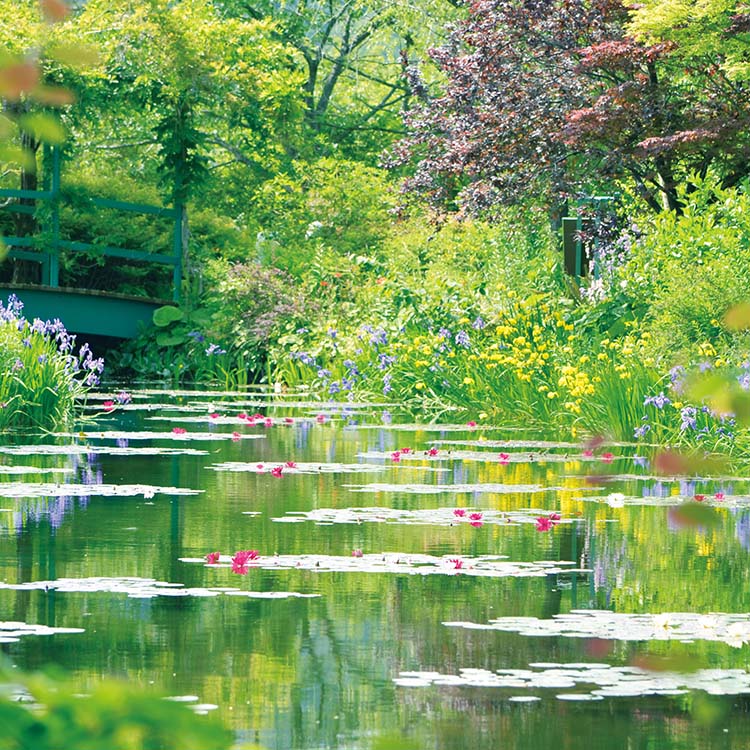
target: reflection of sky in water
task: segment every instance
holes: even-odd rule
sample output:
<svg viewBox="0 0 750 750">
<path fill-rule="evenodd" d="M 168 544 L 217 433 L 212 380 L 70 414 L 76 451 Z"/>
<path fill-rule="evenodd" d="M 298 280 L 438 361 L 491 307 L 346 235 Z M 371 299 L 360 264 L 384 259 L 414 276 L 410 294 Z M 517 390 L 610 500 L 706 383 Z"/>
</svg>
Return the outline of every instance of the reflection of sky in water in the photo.
<svg viewBox="0 0 750 750">
<path fill-rule="evenodd" d="M 745 551 L 750 551 L 750 512 L 742 511 L 736 516 L 735 533 L 738 542 Z"/>
<path fill-rule="evenodd" d="M 307 448 L 310 436 L 310 431 L 312 427 L 312 423 L 306 421 L 296 422 L 295 429 L 295 448 L 301 451 Z"/>
</svg>

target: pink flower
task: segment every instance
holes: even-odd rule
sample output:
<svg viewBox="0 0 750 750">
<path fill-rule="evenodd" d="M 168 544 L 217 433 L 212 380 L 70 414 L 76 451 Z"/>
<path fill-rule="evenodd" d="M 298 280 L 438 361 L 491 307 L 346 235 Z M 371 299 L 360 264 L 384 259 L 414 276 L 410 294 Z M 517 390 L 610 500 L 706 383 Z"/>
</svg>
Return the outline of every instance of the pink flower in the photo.
<svg viewBox="0 0 750 750">
<path fill-rule="evenodd" d="M 264 464 L 260 463 L 256 465 L 256 472 L 263 474 L 265 469 Z"/>
<path fill-rule="evenodd" d="M 235 431 L 232 434 L 231 439 L 234 441 L 238 441 L 241 439 L 241 435 L 239 432 Z"/>
<path fill-rule="evenodd" d="M 426 455 L 430 456 L 434 456 L 438 455 L 438 449 L 434 447 L 432 447 L 426 451 Z"/>
<path fill-rule="evenodd" d="M 469 515 L 470 520 L 477 521 L 481 521 L 484 515 L 480 512 L 474 512 Z"/>
<path fill-rule="evenodd" d="M 454 563 L 454 567 L 457 571 L 463 568 L 463 560 L 462 560 L 458 558 L 454 558 L 449 560 L 449 562 Z"/>
<path fill-rule="evenodd" d="M 500 453 L 498 459 L 499 457 L 499 462 L 504 465 L 509 463 L 510 455 L 506 453 Z"/>
<path fill-rule="evenodd" d="M 719 491 L 720 492 L 715 493 L 714 498 L 718 501 L 722 501 L 725 499 L 725 495 L 723 492 Z"/>
<path fill-rule="evenodd" d="M 283 420 L 285 424 L 292 424 L 294 423 L 294 419 L 290 417 L 287 417 Z"/>
<path fill-rule="evenodd" d="M 411 453 L 413 453 L 413 449 L 410 447 L 400 448 L 400 453 L 407 455 Z"/>
<path fill-rule="evenodd" d="M 220 416 L 220 414 L 216 413 L 212 413 L 208 416 L 212 419 L 218 419 Z"/>
<path fill-rule="evenodd" d="M 264 426 L 269 427 L 273 426 L 274 423 L 272 418 L 268 417 L 264 419 Z"/>
<path fill-rule="evenodd" d="M 476 428 L 477 424 L 477 422 L 472 420 L 467 422 L 467 427 L 469 427 L 471 429 Z"/>
<path fill-rule="evenodd" d="M 395 462 L 399 462 L 401 459 L 401 455 L 400 451 L 396 451 L 391 454 L 391 459 Z"/>
<path fill-rule="evenodd" d="M 114 408 L 114 401 L 110 400 L 105 400 L 107 401 L 104 401 L 102 406 L 103 406 L 104 411 L 109 412 L 113 410 Z"/>
<path fill-rule="evenodd" d="M 696 494 L 694 497 L 695 501 L 699 502 L 703 502 L 705 499 L 705 495 L 701 494 Z"/>
<path fill-rule="evenodd" d="M 484 522 L 475 520 L 474 521 L 470 521 L 470 525 L 473 527 L 478 528 L 482 526 Z"/>
<path fill-rule="evenodd" d="M 273 468 L 272 468 L 270 473 L 275 477 L 277 477 L 277 478 L 282 476 L 283 468 L 282 466 L 277 466 Z"/>
<path fill-rule="evenodd" d="M 562 516 L 558 513 L 554 512 L 549 515 L 549 519 L 552 521 L 560 521 Z"/>
<path fill-rule="evenodd" d="M 187 430 L 184 428 L 180 427 L 176 427 L 172 429 L 172 433 L 179 435 L 186 434 Z"/>
<path fill-rule="evenodd" d="M 614 457 L 613 453 L 606 452 L 601 455 L 601 460 L 606 463 L 610 463 L 613 461 Z"/>
<path fill-rule="evenodd" d="M 264 415 L 259 413 L 256 413 L 250 418 L 256 421 L 265 419 L 264 418 Z"/>
<path fill-rule="evenodd" d="M 363 553 L 361 549 L 357 548 L 358 549 L 353 549 L 351 553 L 352 557 L 359 558 L 363 557 Z"/>
<path fill-rule="evenodd" d="M 206 554 L 205 558 L 208 564 L 218 564 L 220 556 L 220 552 L 217 551 Z"/>
<path fill-rule="evenodd" d="M 459 517 L 463 517 L 466 515 L 466 511 L 464 509 L 460 508 L 456 508 L 453 512 L 454 516 Z"/>
<path fill-rule="evenodd" d="M 323 414 L 318 414 L 316 417 L 316 421 L 320 424 L 324 423 L 326 420 L 326 416 Z"/>
<path fill-rule="evenodd" d="M 549 518 L 544 516 L 536 517 L 536 530 L 540 532 L 545 532 L 550 530 L 554 525 Z"/>
<path fill-rule="evenodd" d="M 246 413 L 242 412 L 238 414 L 238 418 L 241 420 L 245 420 L 249 417 L 248 416 Z"/>
<path fill-rule="evenodd" d="M 241 575 L 246 575 L 249 569 L 247 565 L 238 563 L 233 560 L 232 563 L 232 572 Z"/>
<path fill-rule="evenodd" d="M 293 461 L 288 461 L 285 463 L 285 467 L 290 468 L 297 468 L 297 464 Z"/>
<path fill-rule="evenodd" d="M 259 556 L 258 550 L 238 550 L 232 558 L 232 563 L 239 565 L 244 565 L 250 560 L 256 560 Z"/>
<path fill-rule="evenodd" d="M 584 449 L 582 453 L 583 457 L 587 457 L 588 458 L 593 457 L 593 450 L 589 449 Z"/>
</svg>

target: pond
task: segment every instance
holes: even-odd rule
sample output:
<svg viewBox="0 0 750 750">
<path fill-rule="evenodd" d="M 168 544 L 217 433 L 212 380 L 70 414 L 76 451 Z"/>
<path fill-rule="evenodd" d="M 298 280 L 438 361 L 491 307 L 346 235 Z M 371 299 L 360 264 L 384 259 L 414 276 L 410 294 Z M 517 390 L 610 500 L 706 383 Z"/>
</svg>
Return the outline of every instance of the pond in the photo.
<svg viewBox="0 0 750 750">
<path fill-rule="evenodd" d="M 59 664 L 84 691 L 106 675 L 157 688 L 201 712 L 213 712 L 235 731 L 238 745 L 262 748 L 468 748 L 617 747 L 702 748 L 746 746 L 750 739 L 750 648 L 750 482 L 741 476 L 704 479 L 657 476 L 648 458 L 633 445 L 584 446 L 542 439 L 517 429 L 468 424 L 416 424 L 399 419 L 388 405 L 314 403 L 303 395 L 142 390 L 109 413 L 103 393 L 88 404 L 97 419 L 68 434 L 0 444 L 0 646 L 21 670 Z"/>
</svg>

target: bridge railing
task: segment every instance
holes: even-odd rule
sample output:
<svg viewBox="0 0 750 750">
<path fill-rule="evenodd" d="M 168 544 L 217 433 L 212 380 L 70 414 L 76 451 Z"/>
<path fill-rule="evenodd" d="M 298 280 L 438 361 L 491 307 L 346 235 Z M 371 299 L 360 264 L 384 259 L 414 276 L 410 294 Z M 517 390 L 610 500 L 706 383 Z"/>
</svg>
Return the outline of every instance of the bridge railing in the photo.
<svg viewBox="0 0 750 750">
<path fill-rule="evenodd" d="M 2 241 L 9 248 L 8 257 L 41 263 L 41 284 L 55 288 L 59 287 L 59 255 L 61 250 L 76 252 L 95 252 L 106 256 L 166 265 L 173 267 L 173 300 L 179 303 L 182 281 L 182 207 L 178 202 L 172 207 L 156 206 L 102 198 L 91 198 L 90 203 L 96 207 L 170 218 L 173 222 L 171 254 L 149 252 L 120 247 L 68 240 L 61 237 L 60 226 L 60 203 L 63 198 L 61 191 L 61 158 L 59 149 L 55 148 L 50 152 L 51 170 L 49 184 L 42 190 L 28 190 L 0 188 L 0 198 L 35 201 L 31 204 L 9 202 L 2 208 L 19 213 L 35 214 L 37 202 L 48 202 L 50 207 L 50 220 L 43 230 L 43 236 L 35 235 L 19 237 L 13 236 L 3 236 Z"/>
</svg>

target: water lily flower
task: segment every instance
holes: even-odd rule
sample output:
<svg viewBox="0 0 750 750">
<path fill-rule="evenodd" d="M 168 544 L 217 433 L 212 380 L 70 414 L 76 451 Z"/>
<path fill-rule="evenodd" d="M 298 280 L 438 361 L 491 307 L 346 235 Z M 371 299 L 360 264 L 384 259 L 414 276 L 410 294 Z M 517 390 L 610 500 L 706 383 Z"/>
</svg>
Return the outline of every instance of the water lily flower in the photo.
<svg viewBox="0 0 750 750">
<path fill-rule="evenodd" d="M 550 519 L 545 516 L 541 516 L 536 518 L 536 530 L 540 532 L 544 532 L 548 531 L 552 529 L 554 525 Z"/>
<path fill-rule="evenodd" d="M 210 553 L 206 554 L 205 558 L 208 564 L 212 564 L 210 565 L 217 564 L 219 561 L 220 555 L 220 551 L 210 552 Z"/>
<path fill-rule="evenodd" d="M 259 556 L 258 550 L 238 550 L 232 558 L 232 564 L 244 565 L 250 560 L 256 560 Z"/>
<path fill-rule="evenodd" d="M 241 435 L 238 431 L 233 431 L 231 435 L 231 439 L 234 441 L 238 441 L 241 439 Z"/>
<path fill-rule="evenodd" d="M 584 449 L 582 453 L 583 457 L 589 458 L 594 456 L 593 450 L 589 449 Z"/>
<path fill-rule="evenodd" d="M 247 413 L 241 412 L 238 414 L 238 418 L 241 420 L 246 420 L 248 417 Z"/>
<path fill-rule="evenodd" d="M 426 455 L 430 456 L 434 456 L 438 455 L 438 449 L 434 447 L 432 447 L 426 451 Z"/>
<path fill-rule="evenodd" d="M 667 612 L 662 614 L 656 615 L 654 617 L 654 630 L 662 630 L 667 631 L 671 626 L 671 621 L 670 616 Z"/>
<path fill-rule="evenodd" d="M 296 462 L 292 461 L 288 461 L 285 463 L 285 467 L 290 468 L 297 468 L 297 466 Z"/>
<path fill-rule="evenodd" d="M 703 502 L 705 499 L 705 495 L 701 494 L 695 494 L 694 496 L 694 500 L 697 502 Z"/>
<path fill-rule="evenodd" d="M 453 563 L 456 570 L 459 570 L 463 568 L 463 562 L 464 561 L 459 558 L 453 558 L 448 561 L 452 563 Z"/>
<path fill-rule="evenodd" d="M 273 426 L 274 423 L 272 418 L 268 417 L 264 419 L 264 426 L 269 427 Z"/>
<path fill-rule="evenodd" d="M 401 453 L 406 455 L 407 454 L 413 453 L 413 449 L 410 447 L 407 447 L 399 449 Z"/>
<path fill-rule="evenodd" d="M 232 572 L 241 575 L 245 575 L 248 573 L 249 569 L 247 565 L 238 563 L 233 560 L 232 563 L 232 569 L 231 567 Z"/>
<path fill-rule="evenodd" d="M 218 419 L 220 416 L 220 414 L 215 412 L 210 414 L 209 413 L 209 418 L 213 420 Z"/>
<path fill-rule="evenodd" d="M 395 462 L 399 462 L 401 459 L 401 455 L 400 451 L 396 451 L 391 454 L 391 459 Z"/>
<path fill-rule="evenodd" d="M 500 453 L 498 457 L 499 459 L 500 464 L 504 464 L 502 465 L 508 464 L 510 459 L 510 455 L 506 453 Z"/>
<path fill-rule="evenodd" d="M 111 412 L 114 408 L 114 401 L 110 400 L 105 400 L 102 405 L 105 412 Z"/>
<path fill-rule="evenodd" d="M 748 633 L 746 623 L 735 622 L 728 626 L 726 632 L 726 642 L 731 646 L 735 648 L 740 648 L 747 642 L 750 637 Z"/>
<path fill-rule="evenodd" d="M 601 460 L 606 463 L 611 463 L 614 458 L 614 454 L 613 454 L 609 452 L 604 452 L 601 457 Z"/>
<path fill-rule="evenodd" d="M 285 424 L 292 424 L 294 423 L 294 419 L 290 417 L 287 417 L 283 420 Z"/>
<path fill-rule="evenodd" d="M 471 522 L 470 520 L 470 525 L 475 528 L 479 528 L 483 526 L 483 521 L 479 520 L 472 520 Z"/>
<path fill-rule="evenodd" d="M 561 520 L 561 516 L 558 512 L 554 512 L 549 515 L 549 519 L 552 521 L 559 521 Z"/>
<path fill-rule="evenodd" d="M 186 434 L 187 430 L 184 428 L 180 427 L 176 427 L 172 429 L 172 433 L 179 435 Z"/>
<path fill-rule="evenodd" d="M 453 512 L 454 516 L 459 517 L 463 517 L 467 514 L 466 513 L 465 509 L 460 508 L 456 508 Z"/>
<path fill-rule="evenodd" d="M 481 521 L 484 515 L 480 512 L 474 512 L 469 515 L 470 520 L 475 521 Z"/>
<path fill-rule="evenodd" d="M 320 424 L 325 423 L 327 417 L 323 414 L 318 414 L 316 417 L 316 421 Z"/>
<path fill-rule="evenodd" d="M 353 549 L 351 553 L 352 557 L 359 558 L 363 557 L 363 553 L 362 550 L 357 548 L 358 549 Z"/>
<path fill-rule="evenodd" d="M 467 427 L 469 427 L 471 429 L 476 428 L 478 422 L 471 420 L 467 422 Z"/>
<path fill-rule="evenodd" d="M 625 495 L 622 493 L 612 493 L 606 497 L 606 501 L 610 507 L 616 508 L 620 508 L 624 506 Z"/>
<path fill-rule="evenodd" d="M 716 492 L 714 496 L 715 500 L 719 501 L 723 501 L 725 499 L 725 495 L 724 492 L 718 491 L 720 492 Z"/>
<path fill-rule="evenodd" d="M 277 466 L 273 468 L 272 468 L 270 473 L 275 477 L 277 477 L 277 478 L 282 476 L 283 468 L 282 466 Z"/>
<path fill-rule="evenodd" d="M 265 469 L 265 468 L 264 464 L 260 463 L 256 465 L 256 472 L 261 474 L 264 473 Z"/>
</svg>

